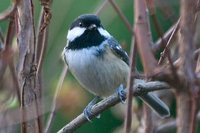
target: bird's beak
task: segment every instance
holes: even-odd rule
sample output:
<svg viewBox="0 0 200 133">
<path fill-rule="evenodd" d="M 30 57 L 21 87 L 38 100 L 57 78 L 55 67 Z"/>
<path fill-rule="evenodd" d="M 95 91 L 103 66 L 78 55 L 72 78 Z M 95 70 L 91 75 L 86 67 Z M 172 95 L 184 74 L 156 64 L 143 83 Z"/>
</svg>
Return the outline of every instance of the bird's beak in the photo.
<svg viewBox="0 0 200 133">
<path fill-rule="evenodd" d="M 93 30 L 97 29 L 97 26 L 94 24 L 90 25 L 88 28 L 89 30 Z"/>
</svg>

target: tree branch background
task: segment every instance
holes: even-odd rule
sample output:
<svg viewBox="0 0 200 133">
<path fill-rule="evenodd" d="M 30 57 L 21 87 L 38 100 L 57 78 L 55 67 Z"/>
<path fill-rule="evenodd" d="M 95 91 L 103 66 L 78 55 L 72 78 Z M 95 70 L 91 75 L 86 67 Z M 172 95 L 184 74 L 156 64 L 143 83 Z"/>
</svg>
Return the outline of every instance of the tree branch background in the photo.
<svg viewBox="0 0 200 133">
<path fill-rule="evenodd" d="M 35 133 L 61 132 L 71 132 L 75 130 L 79 133 L 89 132 L 102 133 L 112 132 L 117 133 L 124 132 L 149 133 L 153 132 L 160 133 L 172 132 L 185 133 L 191 133 L 200 132 L 199 120 L 199 78 L 200 62 L 199 54 L 200 32 L 199 16 L 200 4 L 199 0 L 135 0 L 129 0 L 125 1 L 117 0 L 106 0 L 102 1 L 86 0 L 82 1 L 78 0 L 61 0 L 57 1 L 43 0 L 17 0 L 13 1 L 5 1 L 0 3 L 0 113 L 0 132 L 16 133 L 17 132 L 27 133 L 31 132 Z M 133 84 L 134 70 L 129 76 L 129 92 L 133 93 L 133 98 L 129 95 L 128 105 L 118 104 L 119 100 L 114 95 L 98 104 L 94 109 L 94 113 L 101 113 L 101 119 L 94 118 L 92 123 L 88 123 L 81 114 L 84 107 L 91 100 L 93 96 L 82 89 L 77 82 L 67 70 L 63 63 L 60 56 L 63 48 L 66 44 L 66 36 L 69 25 L 77 16 L 85 13 L 94 13 L 99 15 L 105 28 L 118 40 L 131 57 L 133 68 L 135 63 L 137 68 L 141 73 L 141 77 L 148 82 L 143 81 L 139 84 Z M 153 91 L 165 101 L 169 105 L 171 113 L 171 117 L 166 119 L 161 119 L 153 113 L 135 97 L 142 94 Z M 137 51 L 137 54 L 131 54 L 131 51 Z M 68 130 L 60 130 L 66 126 Z"/>
</svg>

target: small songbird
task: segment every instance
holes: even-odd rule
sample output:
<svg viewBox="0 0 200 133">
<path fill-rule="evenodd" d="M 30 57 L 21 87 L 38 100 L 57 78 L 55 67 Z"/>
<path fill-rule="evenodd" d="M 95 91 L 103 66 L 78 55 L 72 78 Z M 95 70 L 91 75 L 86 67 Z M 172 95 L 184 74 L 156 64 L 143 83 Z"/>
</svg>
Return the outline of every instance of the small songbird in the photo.
<svg viewBox="0 0 200 133">
<path fill-rule="evenodd" d="M 123 100 L 122 92 L 121 94 L 119 90 L 123 90 L 123 86 L 126 86 L 127 82 L 127 79 L 129 71 L 129 58 L 126 52 L 122 49 L 120 45 L 114 37 L 108 33 L 102 25 L 100 19 L 96 15 L 88 14 L 84 14 L 75 19 L 72 23 L 68 31 L 67 38 L 67 44 L 63 51 L 64 59 L 69 69 L 73 75 L 79 82 L 84 88 L 96 96 L 96 98 L 91 101 L 88 105 L 84 111 L 85 118 L 90 119 L 91 108 L 97 101 L 99 97 L 103 98 L 115 93 L 118 87 L 119 93 Z M 168 107 L 157 97 L 151 93 L 139 97 L 152 108 L 158 114 L 162 117 L 166 117 L 170 115 Z"/>
</svg>

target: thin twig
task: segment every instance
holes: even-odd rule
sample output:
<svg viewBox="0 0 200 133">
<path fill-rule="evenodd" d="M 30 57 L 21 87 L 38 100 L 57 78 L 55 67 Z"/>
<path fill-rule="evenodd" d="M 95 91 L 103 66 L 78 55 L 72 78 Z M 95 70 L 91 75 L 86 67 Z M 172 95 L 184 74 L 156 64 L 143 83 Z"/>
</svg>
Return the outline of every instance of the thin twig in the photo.
<svg viewBox="0 0 200 133">
<path fill-rule="evenodd" d="M 14 1 L 16 2 L 11 4 L 13 5 L 0 14 L 0 21 L 7 19 L 11 16 L 12 16 L 12 14 L 16 9 L 17 5 L 17 1 Z"/>
<path fill-rule="evenodd" d="M 175 34 L 178 30 L 178 26 L 180 22 L 180 17 L 176 24 L 170 37 L 169 40 L 168 40 L 165 48 L 161 55 L 161 56 L 158 62 L 158 65 L 161 65 L 164 60 L 164 59 L 167 55 L 167 58 L 169 62 L 172 73 L 174 75 L 174 79 L 178 80 L 176 81 L 179 82 L 179 79 L 177 74 L 176 69 L 171 58 L 169 47 L 170 47 L 171 41 L 175 35 Z"/>
<path fill-rule="evenodd" d="M 154 54 L 160 51 L 160 50 L 165 48 L 167 46 L 163 45 L 162 41 L 163 38 L 163 41 L 167 42 L 167 39 L 168 41 L 170 37 L 174 30 L 174 29 L 176 26 L 178 22 L 176 22 L 173 26 L 172 25 L 170 29 L 169 27 L 169 30 L 164 34 L 162 39 L 160 37 L 152 47 L 152 50 Z M 165 44 L 167 44 L 166 42 Z"/>
<path fill-rule="evenodd" d="M 138 96 L 143 95 L 147 93 L 152 91 L 159 90 L 170 89 L 170 86 L 165 83 L 157 81 L 151 82 L 146 82 L 143 80 L 135 80 L 134 87 L 132 87 L 133 91 L 133 96 Z M 93 118 L 104 111 L 113 106 L 121 102 L 117 94 L 114 94 L 101 101 L 92 107 L 91 112 L 92 116 L 90 117 Z M 74 131 L 80 127 L 82 125 L 87 122 L 88 122 L 83 113 L 82 113 L 69 123 L 64 126 L 63 128 L 58 131 L 58 133 L 70 133 Z M 125 92 L 127 91 L 125 88 Z"/>
<path fill-rule="evenodd" d="M 128 81 L 127 86 L 128 90 L 127 99 L 127 109 L 125 123 L 125 131 L 126 133 L 130 133 L 131 132 L 132 116 L 132 99 L 133 95 L 132 95 L 134 90 L 132 88 L 133 84 L 134 86 L 134 81 L 135 69 L 136 55 L 137 47 L 136 40 L 132 37 L 133 38 L 132 41 L 131 54 L 130 58 L 131 56 L 130 61 L 130 68 Z"/>
<path fill-rule="evenodd" d="M 155 5 L 155 1 L 153 0 L 146 0 L 147 6 L 150 12 L 150 16 L 152 17 L 153 25 L 155 26 L 155 30 L 156 30 L 158 34 L 161 39 L 161 43 L 164 47 L 166 42 L 163 38 L 163 30 L 159 22 L 155 12 L 156 12 Z"/>
<path fill-rule="evenodd" d="M 12 42 L 15 32 L 15 28 L 14 17 L 14 13 L 11 17 L 10 15 L 10 20 L 8 29 L 7 34 L 5 40 L 5 52 L 10 49 Z"/>
<path fill-rule="evenodd" d="M 163 61 L 167 54 L 169 54 L 169 49 L 171 42 L 171 41 L 175 35 L 178 30 L 179 25 L 180 21 L 180 17 L 177 22 L 173 28 L 172 33 L 171 33 L 169 38 L 166 44 L 165 49 L 164 49 L 158 62 L 159 65 L 161 65 Z"/>
<path fill-rule="evenodd" d="M 47 124 L 45 129 L 45 133 L 49 133 L 51 128 L 51 126 L 55 116 L 55 112 L 57 104 L 57 99 L 63 84 L 65 76 L 66 76 L 68 68 L 67 66 L 64 66 L 63 71 L 61 73 L 60 78 L 57 85 L 55 93 L 52 104 L 50 115 L 48 119 Z"/>
<path fill-rule="evenodd" d="M 132 35 L 134 35 L 134 31 L 132 30 L 132 26 L 131 25 L 120 9 L 116 3 L 115 1 L 111 0 L 109 0 L 110 3 L 113 7 L 121 19 L 124 23 L 128 30 Z"/>
<path fill-rule="evenodd" d="M 48 38 L 47 39 L 48 33 L 48 25 L 42 32 L 40 31 L 42 24 L 43 26 L 44 16 L 44 11 L 42 8 L 41 13 L 41 14 L 40 18 L 38 32 L 39 30 L 37 37 L 36 47 L 36 51 L 35 58 L 38 66 L 37 69 L 37 74 L 40 73 L 41 70 L 44 57 L 44 54 L 47 46 L 47 42 Z"/>
<path fill-rule="evenodd" d="M 43 5 L 44 16 L 42 17 L 44 17 L 42 25 L 40 27 L 40 32 L 42 32 L 49 24 L 52 16 L 51 11 L 51 10 L 50 6 L 52 1 L 50 0 L 40 0 L 41 2 L 42 7 Z"/>
<path fill-rule="evenodd" d="M 99 15 L 104 8 L 105 8 L 108 3 L 108 0 L 104 0 L 104 1 L 98 8 L 95 12 L 94 15 L 95 13 L 98 17 Z"/>
</svg>

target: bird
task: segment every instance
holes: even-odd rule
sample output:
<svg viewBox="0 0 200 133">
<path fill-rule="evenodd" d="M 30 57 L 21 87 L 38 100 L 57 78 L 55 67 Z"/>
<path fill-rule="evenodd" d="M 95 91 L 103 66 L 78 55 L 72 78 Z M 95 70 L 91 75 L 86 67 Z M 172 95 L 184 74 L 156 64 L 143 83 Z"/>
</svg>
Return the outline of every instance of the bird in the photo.
<svg viewBox="0 0 200 133">
<path fill-rule="evenodd" d="M 86 118 L 90 121 L 91 113 L 91 109 L 97 102 L 101 98 L 105 98 L 117 92 L 121 100 L 124 101 L 125 96 L 123 91 L 125 89 L 130 68 L 129 65 L 129 57 L 125 50 L 123 50 L 119 43 L 103 26 L 99 17 L 93 14 L 84 14 L 77 17 L 72 23 L 69 28 L 67 35 L 67 43 L 63 51 L 63 57 L 69 69 L 72 74 L 81 85 L 84 88 L 94 95 L 95 97 L 86 107 L 83 112 Z M 170 114 L 168 106 L 155 95 L 152 93 L 148 93 L 139 97 L 141 99 L 154 110 L 157 114 L 163 118 L 168 117 Z"/>
</svg>

